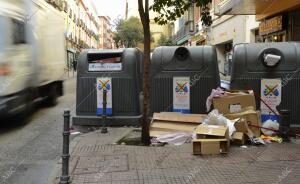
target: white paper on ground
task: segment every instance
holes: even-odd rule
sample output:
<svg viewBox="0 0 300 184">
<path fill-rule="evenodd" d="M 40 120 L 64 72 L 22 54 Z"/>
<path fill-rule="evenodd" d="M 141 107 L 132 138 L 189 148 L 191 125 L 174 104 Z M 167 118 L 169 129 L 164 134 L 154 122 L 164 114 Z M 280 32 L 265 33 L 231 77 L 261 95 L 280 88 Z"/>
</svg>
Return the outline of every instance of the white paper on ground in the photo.
<svg viewBox="0 0 300 184">
<path fill-rule="evenodd" d="M 157 136 L 156 140 L 160 142 L 165 143 L 176 145 L 181 145 L 187 142 L 190 142 L 192 139 L 193 134 L 191 131 L 190 133 L 186 132 L 177 132 L 175 133 L 165 134 Z"/>
</svg>

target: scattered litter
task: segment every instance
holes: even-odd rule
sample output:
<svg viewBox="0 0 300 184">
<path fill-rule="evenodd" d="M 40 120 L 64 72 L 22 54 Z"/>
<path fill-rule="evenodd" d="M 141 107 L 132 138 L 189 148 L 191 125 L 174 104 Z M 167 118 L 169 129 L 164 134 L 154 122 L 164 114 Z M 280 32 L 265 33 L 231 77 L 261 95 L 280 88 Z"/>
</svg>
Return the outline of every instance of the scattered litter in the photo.
<svg viewBox="0 0 300 184">
<path fill-rule="evenodd" d="M 249 148 L 245 145 L 243 145 L 239 147 L 242 148 L 246 149 Z"/>
<path fill-rule="evenodd" d="M 263 128 L 261 130 L 264 135 L 266 135 L 271 136 L 276 134 L 276 131 L 280 130 L 279 129 L 279 124 L 276 120 L 274 121 L 273 121 L 269 119 L 270 120 L 265 121 L 262 126 Z"/>
<path fill-rule="evenodd" d="M 270 141 L 274 142 L 281 143 L 283 142 L 283 140 L 281 137 L 275 136 L 271 136 L 261 135 L 260 138 L 261 138 L 266 142 L 272 142 Z"/>
<path fill-rule="evenodd" d="M 252 144 L 259 145 L 266 145 L 266 143 L 263 139 L 259 138 L 250 138 L 250 142 L 251 140 Z"/>
</svg>

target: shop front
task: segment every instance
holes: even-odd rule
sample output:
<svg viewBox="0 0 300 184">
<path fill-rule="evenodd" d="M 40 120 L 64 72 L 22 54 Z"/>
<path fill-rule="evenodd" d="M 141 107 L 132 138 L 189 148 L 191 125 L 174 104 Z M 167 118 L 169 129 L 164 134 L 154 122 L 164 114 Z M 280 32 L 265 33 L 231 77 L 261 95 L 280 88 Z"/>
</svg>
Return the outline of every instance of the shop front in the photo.
<svg viewBox="0 0 300 184">
<path fill-rule="evenodd" d="M 262 21 L 259 25 L 259 34 L 262 39 L 262 42 L 284 42 L 288 40 L 288 35 L 287 37 L 288 31 L 287 27 L 288 21 L 288 16 L 286 15 L 279 15 Z"/>
<path fill-rule="evenodd" d="M 201 33 L 199 32 L 195 34 L 191 39 L 191 45 L 193 46 L 197 46 L 206 45 L 206 40 L 202 31 Z"/>
</svg>

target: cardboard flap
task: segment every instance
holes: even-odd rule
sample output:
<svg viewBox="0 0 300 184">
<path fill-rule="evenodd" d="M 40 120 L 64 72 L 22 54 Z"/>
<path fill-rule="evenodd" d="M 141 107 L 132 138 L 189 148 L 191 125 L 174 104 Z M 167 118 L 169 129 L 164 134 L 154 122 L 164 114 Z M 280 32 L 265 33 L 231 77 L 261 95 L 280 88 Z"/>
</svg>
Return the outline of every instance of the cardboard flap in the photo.
<svg viewBox="0 0 300 184">
<path fill-rule="evenodd" d="M 196 134 L 203 135 L 222 136 L 226 137 L 226 133 L 228 128 L 226 126 L 210 125 L 206 125 L 202 124 L 202 125 L 197 126 L 196 130 Z"/>
<path fill-rule="evenodd" d="M 229 140 L 224 138 L 222 139 L 193 139 L 193 142 L 220 142 L 225 141 L 225 142 Z"/>
<path fill-rule="evenodd" d="M 184 123 L 186 122 L 189 123 L 195 123 L 199 124 L 202 123 L 207 116 L 208 115 L 202 114 L 186 114 L 175 112 L 164 112 L 160 113 L 155 113 L 153 114 L 153 118 L 154 120 L 167 121 L 172 121 Z"/>
<path fill-rule="evenodd" d="M 225 97 L 228 96 L 245 95 L 250 95 L 248 94 L 253 95 L 254 94 L 253 90 L 229 90 L 224 93 Z"/>
<path fill-rule="evenodd" d="M 233 115 L 235 117 L 239 116 L 240 117 L 241 117 L 245 115 L 253 114 L 257 114 L 257 113 L 254 109 L 249 107 L 250 108 L 247 108 L 239 112 L 234 113 L 230 114 L 226 114 L 225 116 L 232 117 L 231 115 Z"/>
<path fill-rule="evenodd" d="M 188 131 L 192 132 L 197 125 L 195 125 L 191 123 L 189 123 L 183 124 L 179 122 L 172 122 L 160 121 L 154 120 L 151 125 L 151 128 L 158 128 L 170 130 L 184 131 Z"/>
</svg>

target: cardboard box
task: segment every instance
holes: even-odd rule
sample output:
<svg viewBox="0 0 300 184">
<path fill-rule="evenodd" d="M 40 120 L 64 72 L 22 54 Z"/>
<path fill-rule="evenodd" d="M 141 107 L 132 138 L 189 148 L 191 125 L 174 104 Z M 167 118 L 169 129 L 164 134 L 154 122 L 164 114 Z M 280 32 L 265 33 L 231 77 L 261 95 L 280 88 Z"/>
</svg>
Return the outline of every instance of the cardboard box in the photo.
<svg viewBox="0 0 300 184">
<path fill-rule="evenodd" d="M 227 127 L 226 126 L 214 125 L 210 125 L 202 124 L 198 126 L 197 126 L 196 130 L 196 134 L 198 139 L 212 138 L 219 139 L 219 138 L 224 139 L 229 139 L 229 131 Z"/>
<path fill-rule="evenodd" d="M 214 154 L 227 153 L 229 152 L 228 139 L 193 139 L 193 153 L 194 155 L 203 154 L 201 155 Z"/>
<path fill-rule="evenodd" d="M 245 134 L 242 132 L 234 132 L 232 135 L 232 141 L 234 144 L 243 145 L 245 144 Z"/>
<path fill-rule="evenodd" d="M 260 128 L 254 127 L 255 126 L 261 126 L 260 112 L 258 111 L 256 111 L 250 108 L 248 108 L 238 113 L 226 114 L 225 117 L 231 120 L 238 118 L 242 118 L 246 120 L 247 124 L 247 125 L 255 137 L 259 137 L 261 135 L 261 131 Z M 241 130 L 239 129 L 239 131 L 243 131 Z M 253 125 L 255 125 L 254 126 L 250 126 Z"/>
<path fill-rule="evenodd" d="M 196 137 L 198 138 L 193 140 L 193 154 L 213 154 L 228 153 L 229 151 L 230 144 L 228 127 L 224 126 L 214 125 L 210 125 L 202 124 L 196 127 Z"/>
<path fill-rule="evenodd" d="M 224 96 L 216 98 L 213 98 L 213 104 L 215 109 L 218 109 L 219 112 L 223 114 L 234 113 L 241 111 L 242 109 L 250 106 L 254 108 L 255 111 L 256 109 L 256 105 L 255 98 L 254 94 L 252 90 L 248 91 L 244 91 L 240 90 L 242 91 L 233 91 L 225 92 Z"/>
</svg>

